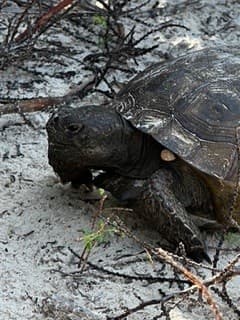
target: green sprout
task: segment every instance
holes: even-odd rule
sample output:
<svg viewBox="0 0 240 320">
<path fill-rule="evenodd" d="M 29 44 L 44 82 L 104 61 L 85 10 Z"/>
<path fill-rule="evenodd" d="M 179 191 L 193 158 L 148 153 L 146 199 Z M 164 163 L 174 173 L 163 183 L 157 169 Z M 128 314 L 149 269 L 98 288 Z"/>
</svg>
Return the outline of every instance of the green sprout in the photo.
<svg viewBox="0 0 240 320">
<path fill-rule="evenodd" d="M 228 232 L 225 239 L 226 239 L 226 240 L 229 244 L 240 245 L 240 237 L 238 233 L 236 233 Z"/>
<path fill-rule="evenodd" d="M 93 18 L 93 22 L 94 24 L 99 25 L 105 28 L 107 27 L 107 22 L 105 17 L 101 15 L 94 15 Z"/>
<path fill-rule="evenodd" d="M 95 231 L 84 231 L 83 241 L 85 246 L 85 248 L 89 253 L 95 245 L 100 244 L 107 241 L 107 239 L 115 233 L 116 233 L 116 228 L 110 228 L 105 227 L 108 226 L 102 221 L 100 221 L 98 227 L 99 228 Z"/>
</svg>

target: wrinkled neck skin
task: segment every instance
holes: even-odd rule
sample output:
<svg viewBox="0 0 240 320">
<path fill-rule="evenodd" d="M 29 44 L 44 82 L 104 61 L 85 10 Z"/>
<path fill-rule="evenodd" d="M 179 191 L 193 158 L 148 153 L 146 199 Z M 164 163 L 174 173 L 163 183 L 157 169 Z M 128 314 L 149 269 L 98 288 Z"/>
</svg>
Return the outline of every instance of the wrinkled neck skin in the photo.
<svg viewBox="0 0 240 320">
<path fill-rule="evenodd" d="M 132 178 L 144 179 L 147 178 L 161 166 L 161 161 L 160 154 L 162 148 L 160 144 L 155 141 L 152 137 L 138 130 L 132 126 L 130 122 L 120 116 L 122 123 L 122 132 L 119 143 L 126 148 L 122 162 L 118 166 L 114 168 L 114 172 L 118 174 Z M 121 150 L 121 146 L 119 149 Z"/>
</svg>

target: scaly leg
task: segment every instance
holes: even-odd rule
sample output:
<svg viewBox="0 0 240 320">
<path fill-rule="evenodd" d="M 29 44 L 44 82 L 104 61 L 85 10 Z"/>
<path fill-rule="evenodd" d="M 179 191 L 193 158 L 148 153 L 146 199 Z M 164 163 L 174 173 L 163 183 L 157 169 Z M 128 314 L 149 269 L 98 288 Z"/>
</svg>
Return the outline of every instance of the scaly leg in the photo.
<svg viewBox="0 0 240 320">
<path fill-rule="evenodd" d="M 174 183 L 179 183 L 175 181 L 175 177 L 171 170 L 163 169 L 159 169 L 147 180 L 132 179 L 115 175 L 103 174 L 96 178 L 95 183 L 97 186 L 102 187 L 111 192 L 117 199 L 124 201 L 128 201 L 135 211 L 145 218 L 149 225 L 160 232 L 163 237 L 176 247 L 178 247 L 180 243 L 183 243 L 187 254 L 195 260 L 200 261 L 204 259 L 208 261 L 210 260 L 205 250 L 205 246 L 200 231 L 191 218 L 191 216 L 187 211 L 182 202 L 177 199 L 172 187 Z"/>
</svg>

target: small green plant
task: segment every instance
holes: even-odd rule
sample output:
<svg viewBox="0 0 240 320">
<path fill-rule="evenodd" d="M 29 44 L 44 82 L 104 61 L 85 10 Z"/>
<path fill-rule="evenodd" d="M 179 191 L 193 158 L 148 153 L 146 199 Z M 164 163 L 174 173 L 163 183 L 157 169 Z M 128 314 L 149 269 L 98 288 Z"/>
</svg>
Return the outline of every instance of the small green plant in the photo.
<svg viewBox="0 0 240 320">
<path fill-rule="evenodd" d="M 85 233 L 83 237 L 82 237 L 85 247 L 85 248 L 89 253 L 95 245 L 100 244 L 107 241 L 107 239 L 115 233 L 117 232 L 116 228 L 112 227 L 107 227 L 106 223 L 105 223 L 102 221 L 100 221 L 98 225 L 98 227 L 96 231 L 88 230 L 83 232 Z"/>
<path fill-rule="evenodd" d="M 228 232 L 225 238 L 225 239 L 229 244 L 233 244 L 237 246 L 239 246 L 240 244 L 240 237 L 239 233 L 236 233 Z"/>
<path fill-rule="evenodd" d="M 105 17 L 101 15 L 94 15 L 93 18 L 93 22 L 95 25 L 99 25 L 103 27 L 104 28 L 108 27 L 107 26 L 107 22 Z"/>
<path fill-rule="evenodd" d="M 98 188 L 98 192 L 101 197 L 103 197 L 106 193 L 104 189 L 100 188 Z"/>
</svg>

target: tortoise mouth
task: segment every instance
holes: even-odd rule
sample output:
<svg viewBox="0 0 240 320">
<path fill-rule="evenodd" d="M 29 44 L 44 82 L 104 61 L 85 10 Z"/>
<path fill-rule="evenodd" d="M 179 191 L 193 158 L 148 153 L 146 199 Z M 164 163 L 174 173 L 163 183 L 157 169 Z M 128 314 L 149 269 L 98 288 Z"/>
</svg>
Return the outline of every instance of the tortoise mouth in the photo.
<svg viewBox="0 0 240 320">
<path fill-rule="evenodd" d="M 87 168 L 81 168 L 83 169 L 79 170 L 77 176 L 75 175 L 73 180 L 71 180 L 72 184 L 77 185 L 85 184 L 86 185 L 91 185 L 93 182 L 93 178 L 91 170 L 90 170 Z"/>
<path fill-rule="evenodd" d="M 71 145 L 60 142 L 53 141 L 55 142 L 49 142 L 48 151 L 48 157 L 49 163 L 53 168 L 55 172 L 59 177 L 62 183 L 65 184 L 71 182 L 74 187 L 77 187 L 84 184 L 90 187 L 93 183 L 93 178 L 92 171 L 95 170 L 95 166 L 90 165 L 90 161 L 81 151 L 81 148 L 78 153 L 75 147 L 71 148 Z"/>
<path fill-rule="evenodd" d="M 54 150 L 54 152 L 68 152 L 69 154 L 69 150 L 71 149 L 71 144 L 62 142 L 63 141 L 49 141 L 48 146 L 49 150 Z M 76 148 L 74 148 L 75 153 L 76 152 Z"/>
<path fill-rule="evenodd" d="M 92 185 L 93 181 L 92 171 L 88 168 L 84 167 L 80 167 L 74 168 L 70 167 L 62 167 L 61 165 L 60 169 L 57 167 L 53 165 L 54 170 L 60 178 L 62 183 L 64 184 L 70 182 L 75 186 L 79 186 L 83 184 L 88 185 Z"/>
</svg>

